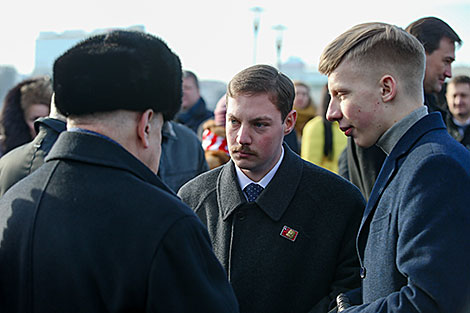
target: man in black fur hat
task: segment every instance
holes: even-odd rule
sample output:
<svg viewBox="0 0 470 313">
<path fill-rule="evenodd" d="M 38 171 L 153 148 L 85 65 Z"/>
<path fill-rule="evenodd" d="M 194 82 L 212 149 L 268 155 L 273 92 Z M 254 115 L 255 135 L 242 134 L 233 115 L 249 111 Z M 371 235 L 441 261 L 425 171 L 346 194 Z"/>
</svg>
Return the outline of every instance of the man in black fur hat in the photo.
<svg viewBox="0 0 470 313">
<path fill-rule="evenodd" d="M 144 33 L 117 31 L 90 38 L 76 45 L 56 60 L 54 67 L 54 89 L 57 108 L 67 119 L 68 131 L 62 133 L 46 159 L 46 163 L 33 173 L 12 187 L 0 200 L 0 312 L 238 312 L 238 305 L 222 268 L 213 254 L 206 230 L 196 217 L 156 175 L 159 165 L 162 124 L 178 110 L 181 99 L 181 66 L 179 58 L 160 40 Z"/>
</svg>

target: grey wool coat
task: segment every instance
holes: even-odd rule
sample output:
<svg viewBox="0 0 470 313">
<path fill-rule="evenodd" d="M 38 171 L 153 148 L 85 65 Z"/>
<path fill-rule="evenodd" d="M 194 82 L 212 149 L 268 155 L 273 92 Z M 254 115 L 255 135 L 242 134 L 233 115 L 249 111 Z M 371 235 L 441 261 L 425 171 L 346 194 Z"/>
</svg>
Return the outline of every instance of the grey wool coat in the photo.
<svg viewBox="0 0 470 313">
<path fill-rule="evenodd" d="M 179 195 L 196 213 L 208 229 L 216 255 L 226 270 L 240 305 L 240 312 L 283 312 L 326 312 L 329 304 L 339 292 L 355 288 L 360 285 L 359 270 L 354 241 L 365 205 L 364 200 L 358 189 L 345 180 L 330 172 L 303 160 L 284 144 L 284 158 L 274 177 L 255 202 L 248 203 L 239 185 L 233 161 L 197 177 L 186 184 L 179 190 Z M 294 241 L 282 236 L 284 226 L 294 230 L 297 235 Z"/>
</svg>

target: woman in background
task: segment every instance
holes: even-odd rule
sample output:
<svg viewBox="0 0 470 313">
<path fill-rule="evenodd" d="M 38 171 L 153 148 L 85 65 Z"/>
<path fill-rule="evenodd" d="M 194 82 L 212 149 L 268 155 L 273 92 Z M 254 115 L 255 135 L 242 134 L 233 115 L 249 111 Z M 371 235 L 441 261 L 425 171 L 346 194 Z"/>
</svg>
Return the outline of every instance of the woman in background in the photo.
<svg viewBox="0 0 470 313">
<path fill-rule="evenodd" d="M 2 155 L 17 147 L 31 141 L 36 135 L 36 131 L 34 127 L 34 122 L 37 118 L 49 115 L 52 92 L 52 87 L 50 77 L 40 77 L 38 78 L 28 79 L 21 82 L 12 88 L 6 95 L 3 106 L 0 120 L 1 132 L 0 147 Z"/>
<path fill-rule="evenodd" d="M 307 122 L 316 116 L 316 109 L 312 98 L 310 95 L 310 90 L 309 86 L 305 83 L 300 81 L 294 81 L 295 92 L 295 96 L 294 100 L 293 107 L 297 112 L 297 119 L 295 127 L 296 134 L 300 145 L 302 137 L 302 132 L 304 127 Z"/>
<path fill-rule="evenodd" d="M 322 91 L 321 116 L 318 116 L 308 122 L 305 126 L 303 130 L 301 149 L 301 157 L 306 160 L 325 168 L 333 172 L 338 173 L 338 160 L 347 143 L 347 138 L 339 128 L 338 122 L 329 122 L 326 118 L 326 114 L 330 100 L 330 96 L 326 84 Z"/>
</svg>

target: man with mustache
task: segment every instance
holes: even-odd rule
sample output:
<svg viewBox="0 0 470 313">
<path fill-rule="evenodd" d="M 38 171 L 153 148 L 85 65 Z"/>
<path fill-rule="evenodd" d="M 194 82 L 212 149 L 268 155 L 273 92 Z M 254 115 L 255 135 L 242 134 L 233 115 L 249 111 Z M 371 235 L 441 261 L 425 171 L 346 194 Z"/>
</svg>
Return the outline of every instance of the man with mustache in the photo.
<svg viewBox="0 0 470 313">
<path fill-rule="evenodd" d="M 364 206 L 364 201 L 358 189 L 336 175 L 302 159 L 283 143 L 284 136 L 293 131 L 297 113 L 292 109 L 295 92 L 292 81 L 273 67 L 265 65 L 255 65 L 240 72 L 228 83 L 227 94 L 226 131 L 231 161 L 190 181 L 180 189 L 179 195 L 197 214 L 208 229 L 216 255 L 226 270 L 239 302 L 241 312 L 326 312 L 328 305 L 341 290 L 348 290 L 358 285 L 359 276 L 357 260 L 354 248 L 354 241 Z"/>
</svg>

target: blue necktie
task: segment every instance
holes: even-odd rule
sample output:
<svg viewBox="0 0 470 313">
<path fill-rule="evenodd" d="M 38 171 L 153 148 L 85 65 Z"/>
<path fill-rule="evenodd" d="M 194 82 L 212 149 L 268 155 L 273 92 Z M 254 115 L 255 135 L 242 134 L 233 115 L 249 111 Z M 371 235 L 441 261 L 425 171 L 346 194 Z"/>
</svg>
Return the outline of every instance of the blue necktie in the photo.
<svg viewBox="0 0 470 313">
<path fill-rule="evenodd" d="M 259 185 L 254 183 L 250 183 L 249 185 L 245 187 L 244 191 L 247 196 L 249 202 L 254 202 L 257 198 L 259 195 L 264 189 L 263 187 Z"/>
</svg>

